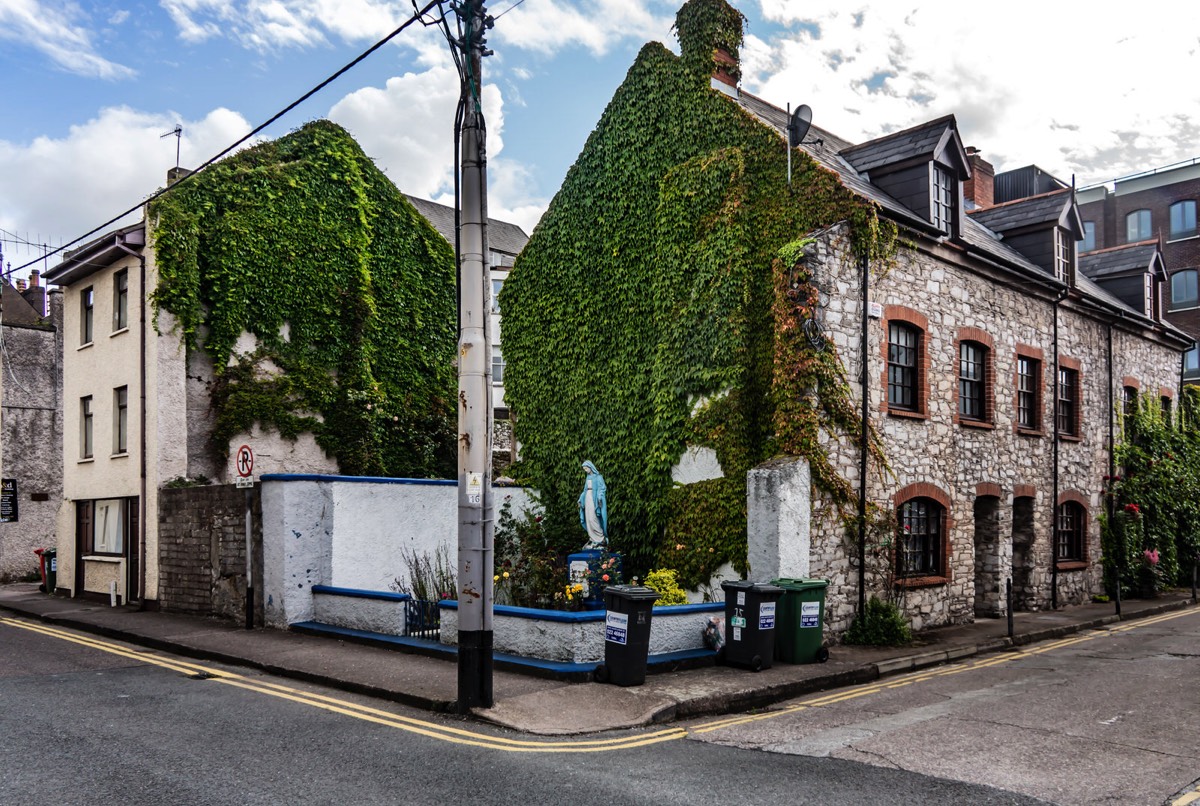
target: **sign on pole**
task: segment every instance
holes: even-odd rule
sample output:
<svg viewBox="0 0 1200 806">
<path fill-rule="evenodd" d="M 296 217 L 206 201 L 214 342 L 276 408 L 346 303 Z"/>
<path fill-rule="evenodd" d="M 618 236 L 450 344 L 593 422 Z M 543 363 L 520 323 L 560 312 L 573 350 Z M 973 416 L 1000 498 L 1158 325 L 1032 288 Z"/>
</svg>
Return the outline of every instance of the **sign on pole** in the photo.
<svg viewBox="0 0 1200 806">
<path fill-rule="evenodd" d="M 247 445 L 243 445 L 239 447 L 236 456 L 236 469 L 239 477 L 248 477 L 252 476 L 254 464 L 254 455 L 252 449 Z"/>
<path fill-rule="evenodd" d="M 7 523 L 18 522 L 18 495 L 17 480 L 10 478 L 0 479 L 0 523 Z"/>
</svg>

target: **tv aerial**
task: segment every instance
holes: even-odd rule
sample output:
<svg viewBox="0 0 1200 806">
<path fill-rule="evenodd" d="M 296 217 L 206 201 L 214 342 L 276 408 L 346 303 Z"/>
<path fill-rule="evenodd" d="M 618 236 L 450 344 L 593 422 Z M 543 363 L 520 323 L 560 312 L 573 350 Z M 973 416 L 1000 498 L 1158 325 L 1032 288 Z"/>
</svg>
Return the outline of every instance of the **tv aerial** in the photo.
<svg viewBox="0 0 1200 806">
<path fill-rule="evenodd" d="M 812 118 L 812 110 L 807 104 L 800 104 L 793 112 L 789 105 L 788 121 L 786 129 L 788 148 L 788 183 L 790 188 L 792 171 L 792 150 L 801 145 L 818 144 L 823 144 L 823 139 L 819 138 L 811 141 L 805 141 L 804 138 L 810 130 Z"/>
<path fill-rule="evenodd" d="M 160 139 L 161 139 L 171 136 L 175 136 L 177 140 L 176 159 L 176 168 L 179 169 L 180 159 L 180 147 L 183 128 L 181 124 L 177 123 L 172 131 L 160 135 Z"/>
</svg>

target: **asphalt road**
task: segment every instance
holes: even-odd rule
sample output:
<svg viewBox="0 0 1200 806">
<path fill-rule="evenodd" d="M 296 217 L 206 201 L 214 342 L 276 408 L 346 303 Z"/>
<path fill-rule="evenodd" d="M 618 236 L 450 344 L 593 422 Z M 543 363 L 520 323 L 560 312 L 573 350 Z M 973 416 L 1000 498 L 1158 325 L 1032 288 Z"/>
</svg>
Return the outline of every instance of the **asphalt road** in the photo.
<svg viewBox="0 0 1200 806">
<path fill-rule="evenodd" d="M 1200 615 L 1192 610 L 1127 623 L 1025 648 L 1021 651 L 983 656 L 969 663 L 943 667 L 788 702 L 749 718 L 691 724 L 692 739 L 795 757 L 837 759 L 995 787 L 1062 804 L 1200 804 Z"/>
<path fill-rule="evenodd" d="M 1022 804 L 1036 801 L 996 789 L 853 760 L 760 752 L 716 743 L 717 731 L 701 742 L 676 725 L 565 740 L 546 740 L 497 730 L 452 717 L 437 717 L 395 705 L 212 664 L 202 664 L 0 615 L 0 802 L 18 804 L 376 804 L 730 804 Z"/>
</svg>

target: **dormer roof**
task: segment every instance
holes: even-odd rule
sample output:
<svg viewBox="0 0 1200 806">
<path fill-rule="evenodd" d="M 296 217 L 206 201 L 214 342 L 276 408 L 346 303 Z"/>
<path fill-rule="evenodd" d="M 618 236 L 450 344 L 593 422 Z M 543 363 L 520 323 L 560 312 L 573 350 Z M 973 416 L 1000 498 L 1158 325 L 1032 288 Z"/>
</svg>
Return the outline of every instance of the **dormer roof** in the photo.
<svg viewBox="0 0 1200 806">
<path fill-rule="evenodd" d="M 1020 230 L 1059 226 L 1082 238 L 1083 230 L 1082 220 L 1070 189 L 1066 188 L 981 209 L 969 211 L 969 216 L 993 231 L 1001 234 Z"/>
<path fill-rule="evenodd" d="M 842 149 L 838 154 L 860 173 L 888 172 L 920 163 L 935 160 L 954 167 L 958 173 L 958 178 L 964 180 L 970 177 L 969 163 L 966 152 L 958 135 L 956 121 L 953 115 L 948 115 L 912 128 L 897 132 L 857 145 Z"/>
<path fill-rule="evenodd" d="M 1156 240 L 1150 240 L 1084 253 L 1079 258 L 1079 270 L 1092 280 L 1149 273 L 1159 280 L 1167 280 L 1167 273 L 1161 251 Z"/>
</svg>

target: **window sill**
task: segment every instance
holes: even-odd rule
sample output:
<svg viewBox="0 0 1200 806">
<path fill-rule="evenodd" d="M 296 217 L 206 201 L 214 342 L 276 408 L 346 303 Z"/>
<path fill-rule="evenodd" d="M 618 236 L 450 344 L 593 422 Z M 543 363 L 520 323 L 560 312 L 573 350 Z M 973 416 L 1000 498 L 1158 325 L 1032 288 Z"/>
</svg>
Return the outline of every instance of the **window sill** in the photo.
<svg viewBox="0 0 1200 806">
<path fill-rule="evenodd" d="M 79 351 L 92 347 L 94 345 L 94 341 L 90 341 L 80 345 L 76 348 L 78 352 Z"/>
<path fill-rule="evenodd" d="M 994 430 L 995 426 L 994 423 L 978 420 L 965 419 L 960 417 L 957 421 L 957 424 L 964 427 L 989 430 Z"/>
<path fill-rule="evenodd" d="M 85 561 L 108 563 L 118 563 L 122 562 L 124 558 L 120 553 L 114 554 L 90 554 L 84 555 L 81 559 Z"/>
<path fill-rule="evenodd" d="M 130 327 L 126 326 L 115 330 L 110 334 L 110 338 L 129 332 L 129 328 Z"/>
<path fill-rule="evenodd" d="M 1057 438 L 1062 442 L 1066 442 L 1079 443 L 1083 441 L 1083 437 L 1079 435 L 1069 434 L 1064 434 L 1060 433 Z"/>
<path fill-rule="evenodd" d="M 1033 438 L 1041 438 L 1045 436 L 1044 432 L 1039 429 L 1032 429 L 1020 427 L 1016 427 L 1016 432 L 1019 436 L 1023 436 Z"/>
<path fill-rule="evenodd" d="M 1079 571 L 1088 569 L 1090 566 L 1089 562 L 1074 560 L 1061 560 L 1056 563 L 1056 567 L 1058 571 Z"/>
<path fill-rule="evenodd" d="M 1194 301 L 1185 302 L 1177 304 L 1173 303 L 1169 304 L 1167 311 L 1168 314 L 1181 313 L 1200 309 L 1200 302 Z"/>
<path fill-rule="evenodd" d="M 903 578 L 895 580 L 895 586 L 901 588 L 914 588 L 931 587 L 941 585 L 948 584 L 949 578 L 942 576 L 928 576 L 924 577 L 917 577 Z"/>
<path fill-rule="evenodd" d="M 919 420 L 928 420 L 929 415 L 925 412 L 888 408 L 886 412 L 889 416 L 900 418 Z"/>
<path fill-rule="evenodd" d="M 1190 240 L 1194 240 L 1200 237 L 1200 233 L 1193 233 L 1189 234 L 1180 234 L 1178 237 L 1170 236 L 1166 242 L 1168 244 Z"/>
<path fill-rule="evenodd" d="M 92 463 L 95 461 L 95 457 L 86 457 L 78 460 L 77 459 L 77 463 L 80 464 Z"/>
<path fill-rule="evenodd" d="M 122 451 L 115 453 L 111 454 L 109 458 L 112 459 L 127 458 L 129 455 L 128 451 Z"/>
</svg>

